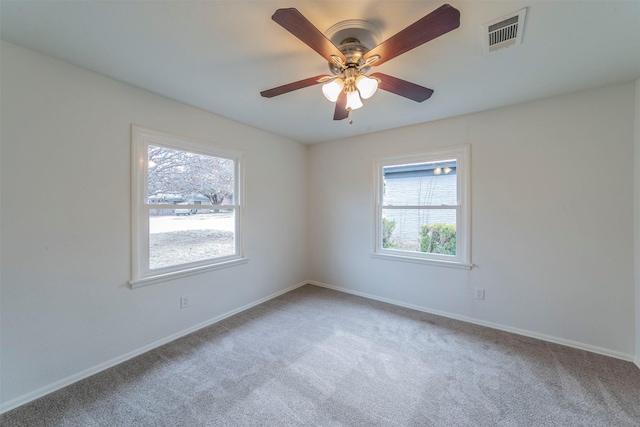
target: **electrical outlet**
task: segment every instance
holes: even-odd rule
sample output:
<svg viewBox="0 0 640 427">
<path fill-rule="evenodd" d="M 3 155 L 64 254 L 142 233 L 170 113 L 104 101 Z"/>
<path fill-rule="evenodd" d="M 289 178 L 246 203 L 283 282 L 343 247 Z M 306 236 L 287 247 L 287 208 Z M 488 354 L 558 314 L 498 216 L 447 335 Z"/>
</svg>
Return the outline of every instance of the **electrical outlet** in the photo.
<svg viewBox="0 0 640 427">
<path fill-rule="evenodd" d="M 475 288 L 475 298 L 480 300 L 484 300 L 485 296 L 485 289 L 483 288 Z"/>
<path fill-rule="evenodd" d="M 182 295 L 181 298 L 180 303 L 181 301 L 181 309 L 183 309 L 189 307 L 190 303 L 190 299 L 189 295 Z"/>
</svg>

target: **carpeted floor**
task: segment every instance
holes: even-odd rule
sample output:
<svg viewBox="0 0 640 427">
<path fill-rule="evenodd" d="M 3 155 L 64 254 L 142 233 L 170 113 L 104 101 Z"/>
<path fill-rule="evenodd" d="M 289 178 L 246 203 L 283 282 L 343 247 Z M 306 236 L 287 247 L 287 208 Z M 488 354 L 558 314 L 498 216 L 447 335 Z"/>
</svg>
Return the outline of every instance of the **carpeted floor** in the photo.
<svg viewBox="0 0 640 427">
<path fill-rule="evenodd" d="M 640 426 L 640 370 L 631 363 L 615 359 L 308 285 L 178 340 L 0 416 L 1 426 L 286 426 L 291 425 L 324 426 Z"/>
</svg>

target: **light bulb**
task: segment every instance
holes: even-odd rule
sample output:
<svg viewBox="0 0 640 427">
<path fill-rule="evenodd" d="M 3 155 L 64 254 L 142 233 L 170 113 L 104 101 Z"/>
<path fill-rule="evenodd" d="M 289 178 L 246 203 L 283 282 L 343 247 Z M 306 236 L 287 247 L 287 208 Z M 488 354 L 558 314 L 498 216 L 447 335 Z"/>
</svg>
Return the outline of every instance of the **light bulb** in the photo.
<svg viewBox="0 0 640 427">
<path fill-rule="evenodd" d="M 332 81 L 323 85 L 322 90 L 325 97 L 331 102 L 336 102 L 339 95 L 344 85 L 343 81 L 340 79 L 336 79 Z"/>
<path fill-rule="evenodd" d="M 449 174 L 452 170 L 451 168 L 447 166 L 447 168 L 446 166 L 443 170 L 445 174 Z"/>
<path fill-rule="evenodd" d="M 356 80 L 356 86 L 360 92 L 360 96 L 364 99 L 370 98 L 376 91 L 378 87 L 378 82 L 375 78 L 370 78 L 364 75 L 360 75 Z"/>
<path fill-rule="evenodd" d="M 350 110 L 354 110 L 362 107 L 363 105 L 360 99 L 360 97 L 357 90 L 355 90 L 351 92 L 347 92 L 347 98 L 346 109 L 350 111 Z"/>
<path fill-rule="evenodd" d="M 434 170 L 434 175 L 439 175 L 443 172 L 442 171 L 441 167 L 436 167 Z"/>
</svg>

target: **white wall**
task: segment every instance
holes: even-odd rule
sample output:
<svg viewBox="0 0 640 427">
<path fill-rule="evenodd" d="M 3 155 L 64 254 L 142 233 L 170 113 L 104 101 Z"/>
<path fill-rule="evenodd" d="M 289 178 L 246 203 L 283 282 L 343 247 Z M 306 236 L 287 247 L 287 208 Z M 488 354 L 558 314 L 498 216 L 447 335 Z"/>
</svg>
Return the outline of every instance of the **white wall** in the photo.
<svg viewBox="0 0 640 427">
<path fill-rule="evenodd" d="M 635 123 L 634 146 L 634 241 L 635 289 L 635 363 L 640 368 L 640 78 L 635 82 Z"/>
<path fill-rule="evenodd" d="M 633 135 L 634 85 L 630 83 L 439 121 L 312 146 L 310 150 L 310 264 L 311 280 L 345 290 L 559 342 L 631 360 L 634 352 L 633 183 Z M 375 157 L 416 153 L 434 147 L 471 144 L 472 260 L 476 266 L 469 271 L 373 258 L 373 161 Z M 485 301 L 472 299 L 475 286 L 487 289 Z"/>
<path fill-rule="evenodd" d="M 310 278 L 343 289 L 526 333 L 629 359 L 640 358 L 640 274 L 636 274 L 635 333 L 634 337 L 633 201 L 634 129 L 634 96 L 636 121 L 635 162 L 640 171 L 640 83 L 619 85 L 457 118 L 307 147 L 2 42 L 1 83 L 0 219 L 2 268 L 0 272 L 0 412 L 148 346 Z M 130 272 L 129 132 L 131 123 L 199 138 L 247 151 L 247 264 L 133 290 L 126 285 Z M 426 148 L 463 144 L 472 145 L 472 252 L 475 269 L 466 271 L 370 258 L 373 242 L 372 159 L 379 156 L 420 152 Z M 473 287 L 486 287 L 486 301 L 472 299 Z M 192 301 L 190 309 L 179 310 L 179 296 L 188 293 Z"/>
<path fill-rule="evenodd" d="M 7 409 L 80 375 L 141 348 L 306 280 L 307 220 L 307 147 L 98 75 L 2 41 L 2 69 L 1 248 L 2 266 L 0 408 Z M 246 264 L 132 290 L 126 285 L 130 275 L 130 123 L 190 136 L 246 151 L 246 254 L 251 260 Z M 191 295 L 191 308 L 180 310 L 178 301 L 183 294 Z"/>
</svg>

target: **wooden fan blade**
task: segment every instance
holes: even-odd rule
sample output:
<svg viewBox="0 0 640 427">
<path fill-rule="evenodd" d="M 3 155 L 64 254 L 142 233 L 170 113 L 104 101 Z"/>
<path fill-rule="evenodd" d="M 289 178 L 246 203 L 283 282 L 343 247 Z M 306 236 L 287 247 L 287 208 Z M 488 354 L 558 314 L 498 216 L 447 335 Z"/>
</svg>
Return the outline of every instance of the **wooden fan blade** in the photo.
<svg viewBox="0 0 640 427">
<path fill-rule="evenodd" d="M 373 65 L 377 66 L 406 52 L 444 34 L 459 27 L 460 23 L 460 12 L 456 9 L 449 5 L 445 4 L 439 8 L 404 29 L 375 47 L 364 55 L 365 62 L 370 57 L 374 55 L 380 55 L 380 59 Z"/>
<path fill-rule="evenodd" d="M 349 112 L 346 108 L 347 98 L 346 94 L 343 90 L 338 97 L 335 108 L 333 120 L 341 120 L 345 119 L 349 116 Z"/>
<path fill-rule="evenodd" d="M 378 88 L 404 97 L 418 102 L 422 102 L 430 98 L 434 91 L 433 90 L 407 81 L 388 75 L 381 73 L 374 73 L 369 76 L 379 78 L 380 80 Z"/>
<path fill-rule="evenodd" d="M 318 76 L 312 77 L 284 85 L 260 92 L 263 97 L 269 98 L 300 89 L 318 84 L 318 80 L 326 75 L 320 75 Z"/>
<path fill-rule="evenodd" d="M 334 44 L 296 9 L 294 8 L 277 9 L 272 18 L 277 23 L 325 58 L 328 62 L 332 62 L 331 55 L 335 55 L 346 63 L 346 58 Z"/>
</svg>

